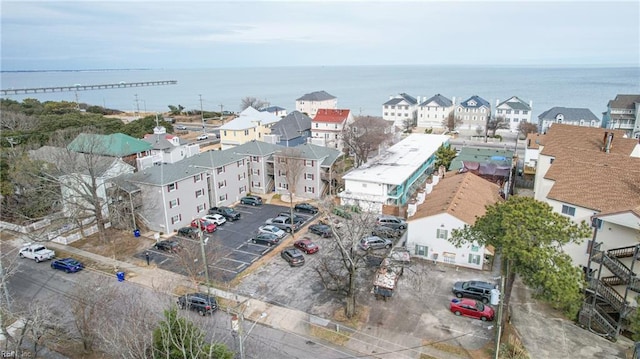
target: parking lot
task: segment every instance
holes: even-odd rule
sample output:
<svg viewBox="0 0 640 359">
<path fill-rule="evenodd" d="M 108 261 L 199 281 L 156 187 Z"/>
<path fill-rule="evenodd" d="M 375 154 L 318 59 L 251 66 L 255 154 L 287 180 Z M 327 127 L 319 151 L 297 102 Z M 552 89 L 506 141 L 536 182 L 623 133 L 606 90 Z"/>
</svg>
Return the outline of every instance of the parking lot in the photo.
<svg viewBox="0 0 640 359">
<path fill-rule="evenodd" d="M 264 245 L 251 243 L 250 238 L 258 232 L 258 228 L 263 225 L 268 218 L 276 217 L 279 212 L 290 212 L 288 207 L 266 204 L 255 206 L 238 204 L 233 208 L 241 214 L 241 219 L 237 221 L 228 221 L 222 225 L 213 233 L 205 233 L 205 252 L 209 266 L 209 275 L 212 280 L 223 282 L 227 282 L 233 279 L 240 273 L 265 254 L 272 250 L 276 250 L 281 246 L 282 240 L 275 246 L 271 247 Z M 162 268 L 189 276 L 202 275 L 202 266 L 198 263 L 202 257 L 200 242 L 196 240 L 173 236 L 181 242 L 182 248 L 178 253 L 170 253 L 152 248 L 147 249 L 152 262 Z M 303 227 L 315 217 L 306 213 L 295 212 L 305 220 Z M 136 257 L 145 260 L 145 252 L 139 252 Z"/>
</svg>

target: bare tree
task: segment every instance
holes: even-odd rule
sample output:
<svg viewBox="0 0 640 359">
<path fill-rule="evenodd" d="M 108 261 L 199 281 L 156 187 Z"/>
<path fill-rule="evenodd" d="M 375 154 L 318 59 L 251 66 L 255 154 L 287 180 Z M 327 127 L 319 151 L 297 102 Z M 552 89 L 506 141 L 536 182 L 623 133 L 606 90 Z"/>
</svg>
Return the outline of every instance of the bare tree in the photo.
<svg viewBox="0 0 640 359">
<path fill-rule="evenodd" d="M 345 297 L 345 315 L 351 319 L 356 313 L 358 285 L 358 279 L 360 271 L 366 268 L 370 260 L 379 256 L 370 251 L 362 251 L 358 246 L 359 241 L 364 237 L 370 235 L 375 222 L 375 216 L 372 212 L 349 213 L 348 218 L 339 217 L 334 213 L 335 206 L 330 202 L 325 202 L 322 209 L 326 216 L 326 223 L 331 226 L 333 234 L 332 240 L 322 249 L 332 254 L 323 257 L 315 269 L 322 281 L 326 289 L 334 291 Z"/>
<path fill-rule="evenodd" d="M 498 116 L 496 117 L 492 117 L 488 119 L 487 124 L 487 129 L 491 134 L 491 136 L 495 136 L 497 130 L 502 129 L 507 129 L 511 128 L 509 123 L 504 116 Z"/>
<path fill-rule="evenodd" d="M 114 288 L 108 284 L 101 284 L 91 281 L 77 283 L 75 289 L 72 294 L 73 298 L 78 299 L 71 302 L 71 312 L 73 316 L 73 322 L 78 338 L 81 342 L 85 352 L 92 352 L 100 337 L 99 332 L 101 327 L 95 324 L 107 319 L 111 315 L 105 309 L 116 305 L 117 294 Z"/>
<path fill-rule="evenodd" d="M 292 147 L 288 147 L 276 153 L 275 157 L 276 165 L 276 170 L 283 174 L 289 196 L 289 200 L 291 217 L 289 218 L 293 219 L 293 199 L 296 193 L 300 178 L 304 172 L 305 166 L 305 160 L 303 157 L 302 151 L 298 148 Z"/>
<path fill-rule="evenodd" d="M 458 127 L 459 126 L 463 124 L 463 120 L 459 117 L 456 117 L 453 111 L 442 121 L 443 128 L 444 127 L 445 127 L 447 131 L 451 132 L 455 131 Z"/>
<path fill-rule="evenodd" d="M 224 247 L 218 242 L 213 240 L 209 240 L 201 232 L 204 243 L 201 243 L 201 238 L 189 239 L 185 239 L 181 241 L 180 248 L 174 255 L 179 262 L 181 267 L 192 282 L 194 288 L 199 290 L 199 284 L 206 279 L 206 274 L 205 270 L 208 270 L 208 264 L 217 262 L 219 259 L 223 258 L 226 253 L 223 252 Z M 205 253 L 203 259 L 202 248 L 203 244 Z M 203 262 L 205 258 L 207 263 Z"/>
<path fill-rule="evenodd" d="M 269 102 L 257 99 L 256 97 L 247 96 L 247 97 L 242 98 L 240 107 L 242 111 L 243 110 L 249 107 L 253 107 L 255 109 L 259 110 L 263 108 L 267 107 L 271 104 Z"/>
<path fill-rule="evenodd" d="M 538 131 L 538 127 L 536 124 L 527 122 L 525 121 L 521 121 L 518 127 L 518 129 L 519 133 L 523 135 L 524 139 L 525 138 L 531 133 L 535 133 Z"/>
<path fill-rule="evenodd" d="M 412 133 L 413 128 L 416 126 L 415 121 L 411 118 L 407 118 L 402 121 L 403 132 L 406 133 Z"/>
<path fill-rule="evenodd" d="M 56 313 L 55 309 L 49 304 L 43 302 L 36 301 L 28 303 L 24 311 L 17 313 L 15 317 L 19 317 L 23 325 L 16 338 L 14 338 L 15 344 L 14 352 L 20 352 L 24 348 L 30 348 L 31 357 L 37 357 L 40 351 L 47 346 L 51 346 L 55 343 L 61 340 L 60 332 L 64 330 L 59 325 L 61 315 Z"/>
<path fill-rule="evenodd" d="M 379 117 L 366 116 L 362 117 L 357 117 L 350 123 L 345 126 L 342 133 L 342 138 L 345 148 L 355 155 L 356 168 L 367 162 L 368 158 L 373 151 L 377 151 L 380 147 L 391 142 L 393 137 L 393 127 L 391 123 Z"/>
</svg>

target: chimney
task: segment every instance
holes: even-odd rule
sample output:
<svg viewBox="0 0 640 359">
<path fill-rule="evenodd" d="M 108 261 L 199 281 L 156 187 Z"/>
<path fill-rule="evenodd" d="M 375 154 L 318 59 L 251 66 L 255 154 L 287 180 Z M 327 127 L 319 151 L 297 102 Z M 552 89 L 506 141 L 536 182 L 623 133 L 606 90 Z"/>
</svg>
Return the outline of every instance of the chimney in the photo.
<svg viewBox="0 0 640 359">
<path fill-rule="evenodd" d="M 500 105 L 499 104 L 499 99 L 496 99 L 496 106 Z"/>
<path fill-rule="evenodd" d="M 614 133 L 612 132 L 608 134 L 607 142 L 605 146 L 605 152 L 608 153 L 609 153 L 612 147 L 612 142 L 614 137 Z"/>
<path fill-rule="evenodd" d="M 452 104 L 455 105 L 456 103 L 456 97 L 454 97 L 456 96 L 452 97 Z"/>
<path fill-rule="evenodd" d="M 603 142 L 603 146 L 606 146 L 608 136 L 608 132 L 606 130 L 604 133 Z"/>
</svg>

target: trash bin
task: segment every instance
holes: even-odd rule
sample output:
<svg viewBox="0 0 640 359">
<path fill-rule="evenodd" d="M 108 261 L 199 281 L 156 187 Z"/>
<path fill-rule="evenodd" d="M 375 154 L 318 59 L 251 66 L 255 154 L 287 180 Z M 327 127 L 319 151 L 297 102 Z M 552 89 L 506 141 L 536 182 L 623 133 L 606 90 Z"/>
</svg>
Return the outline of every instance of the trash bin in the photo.
<svg viewBox="0 0 640 359">
<path fill-rule="evenodd" d="M 125 280 L 125 272 L 120 271 L 116 273 L 118 281 L 121 282 Z"/>
<path fill-rule="evenodd" d="M 140 237 L 140 231 L 139 229 L 135 229 L 133 232 L 134 236 L 136 237 Z"/>
</svg>

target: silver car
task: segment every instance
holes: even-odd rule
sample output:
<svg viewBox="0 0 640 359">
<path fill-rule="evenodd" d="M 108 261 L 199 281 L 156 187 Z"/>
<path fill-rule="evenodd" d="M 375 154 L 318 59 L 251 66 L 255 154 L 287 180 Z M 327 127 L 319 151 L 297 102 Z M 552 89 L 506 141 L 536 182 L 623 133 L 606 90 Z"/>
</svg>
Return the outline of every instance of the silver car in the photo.
<svg viewBox="0 0 640 359">
<path fill-rule="evenodd" d="M 359 243 L 359 247 L 363 250 L 376 249 L 387 249 L 392 247 L 393 243 L 392 241 L 388 239 L 375 236 L 370 236 L 361 239 Z"/>
</svg>

